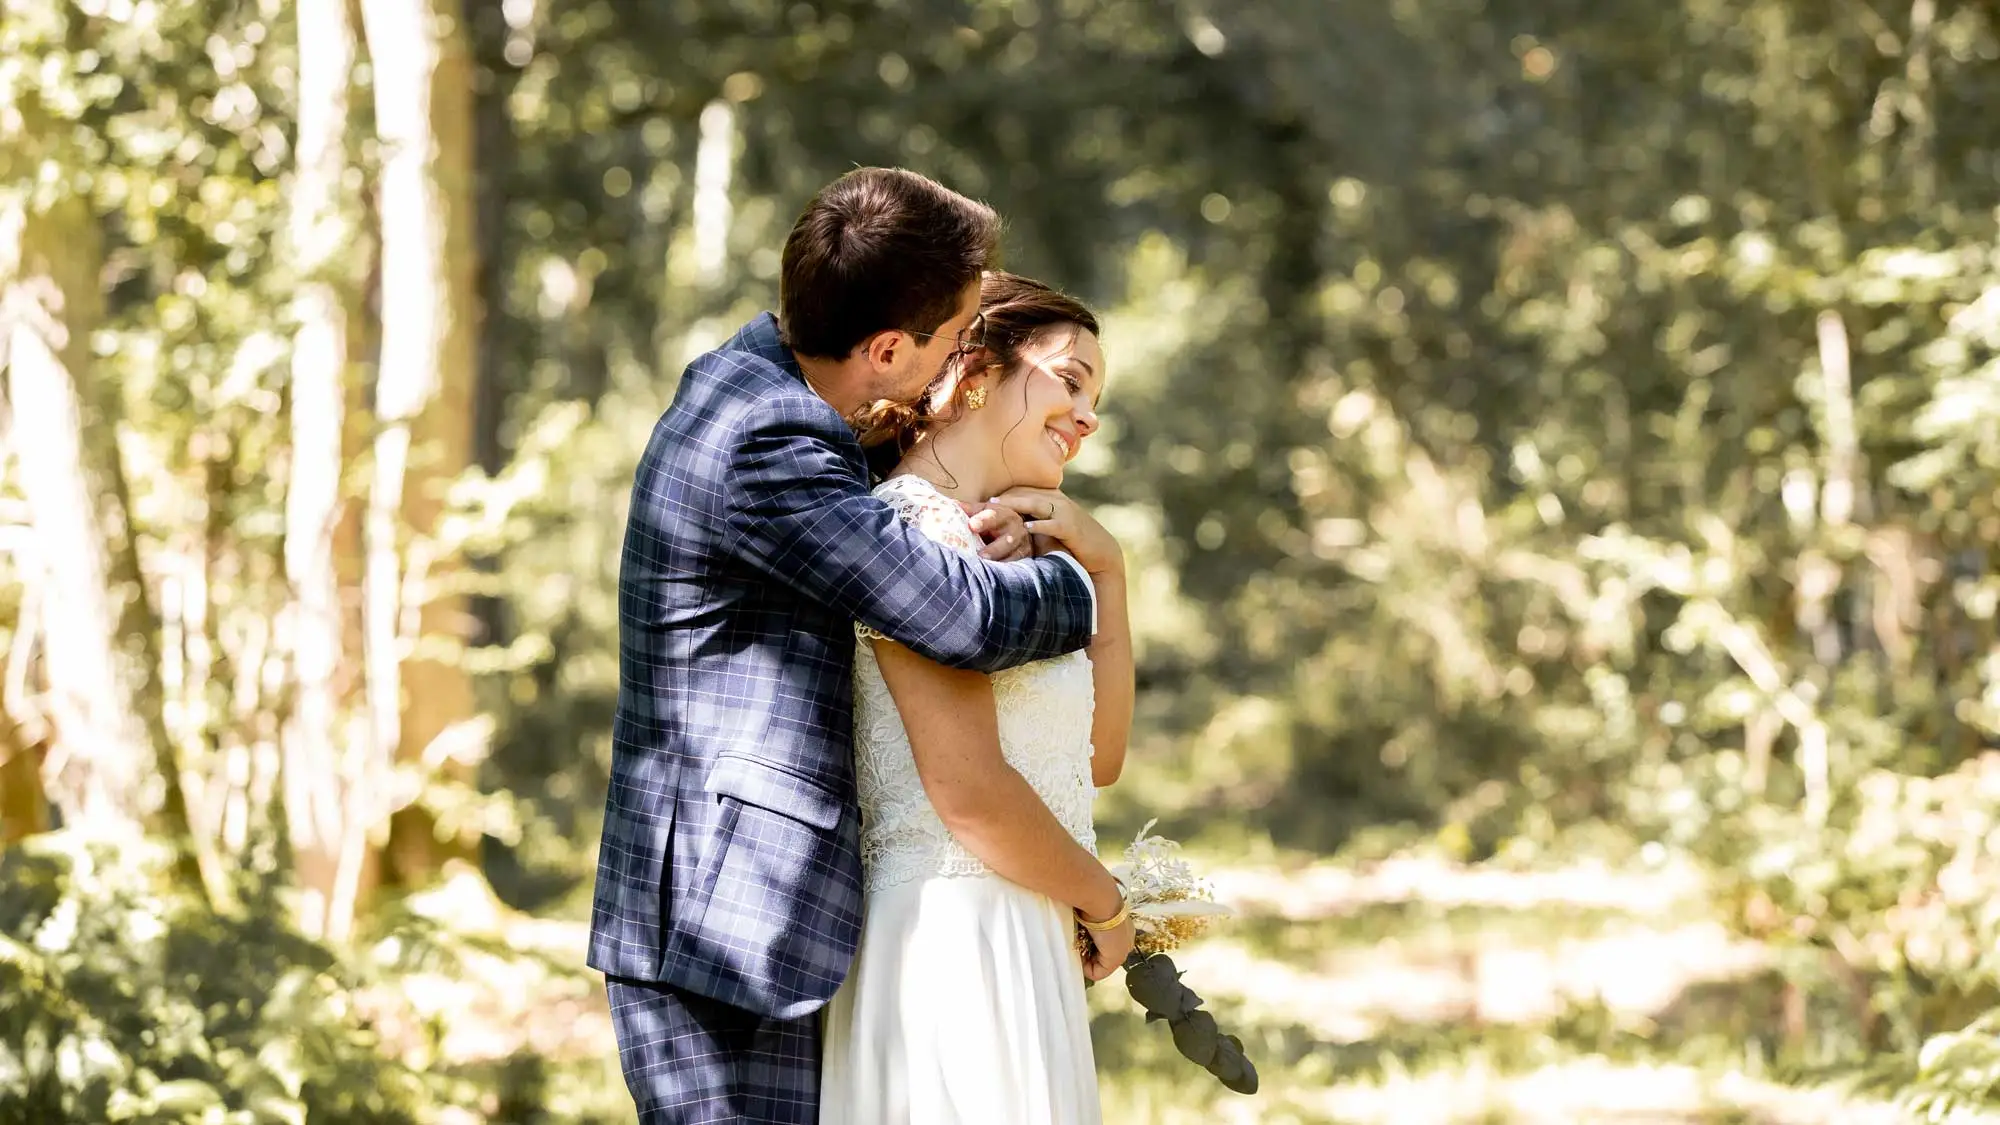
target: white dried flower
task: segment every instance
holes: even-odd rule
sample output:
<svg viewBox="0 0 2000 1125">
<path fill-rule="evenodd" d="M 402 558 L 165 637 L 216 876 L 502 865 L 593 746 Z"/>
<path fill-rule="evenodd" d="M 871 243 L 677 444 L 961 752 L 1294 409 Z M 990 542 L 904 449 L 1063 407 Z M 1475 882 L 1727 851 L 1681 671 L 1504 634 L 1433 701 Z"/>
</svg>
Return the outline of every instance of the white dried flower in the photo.
<svg viewBox="0 0 2000 1125">
<path fill-rule="evenodd" d="M 1188 863 L 1180 857 L 1179 843 L 1150 833 L 1157 820 L 1148 821 L 1126 849 L 1123 861 L 1111 870 L 1124 883 L 1137 937 L 1136 946 L 1141 953 L 1150 954 L 1173 950 L 1206 930 L 1215 920 L 1233 913 L 1230 909 L 1215 902 L 1211 885 L 1197 877 Z"/>
</svg>

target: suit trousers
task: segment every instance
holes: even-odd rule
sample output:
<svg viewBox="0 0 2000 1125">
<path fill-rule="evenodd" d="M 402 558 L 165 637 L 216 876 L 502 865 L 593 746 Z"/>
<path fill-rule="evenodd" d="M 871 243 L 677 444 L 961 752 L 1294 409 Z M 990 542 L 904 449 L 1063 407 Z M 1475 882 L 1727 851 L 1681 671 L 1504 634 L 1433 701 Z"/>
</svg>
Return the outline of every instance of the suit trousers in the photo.
<svg viewBox="0 0 2000 1125">
<path fill-rule="evenodd" d="M 822 1020 L 818 1012 L 795 1020 L 773 1019 L 665 985 L 607 976 L 606 987 L 624 1076 L 644 1125 L 817 1125 Z"/>
</svg>

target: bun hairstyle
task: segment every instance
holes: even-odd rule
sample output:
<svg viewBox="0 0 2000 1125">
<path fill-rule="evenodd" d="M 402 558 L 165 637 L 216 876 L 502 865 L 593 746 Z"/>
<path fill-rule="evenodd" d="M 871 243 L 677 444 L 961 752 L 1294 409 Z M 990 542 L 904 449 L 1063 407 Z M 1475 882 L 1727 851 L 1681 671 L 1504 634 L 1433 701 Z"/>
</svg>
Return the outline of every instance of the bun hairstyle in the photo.
<svg viewBox="0 0 2000 1125">
<path fill-rule="evenodd" d="M 1068 327 L 1073 337 L 1082 330 L 1101 336 L 1098 319 L 1085 304 L 1037 280 L 1000 271 L 987 271 L 981 278 L 980 310 L 984 319 L 984 346 L 953 359 L 915 402 L 879 401 L 861 410 L 852 420 L 863 447 L 871 450 L 871 460 L 878 464 L 892 451 L 896 460 L 909 451 L 926 431 L 958 420 L 965 412 L 965 376 L 968 371 L 1001 370 L 999 382 L 1009 382 L 1023 371 L 1028 346 L 1049 331 Z"/>
</svg>

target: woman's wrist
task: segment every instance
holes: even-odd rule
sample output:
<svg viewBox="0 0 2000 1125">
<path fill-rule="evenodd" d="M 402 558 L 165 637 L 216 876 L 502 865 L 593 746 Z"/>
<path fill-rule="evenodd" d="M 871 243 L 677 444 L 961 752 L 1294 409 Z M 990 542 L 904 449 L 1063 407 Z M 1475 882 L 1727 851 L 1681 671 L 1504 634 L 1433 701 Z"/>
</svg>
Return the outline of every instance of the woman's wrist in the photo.
<svg viewBox="0 0 2000 1125">
<path fill-rule="evenodd" d="M 1098 925 L 1110 923 L 1124 913 L 1127 907 L 1125 888 L 1120 880 L 1106 872 L 1106 888 L 1088 902 L 1076 908 L 1077 916 L 1087 924 Z"/>
</svg>

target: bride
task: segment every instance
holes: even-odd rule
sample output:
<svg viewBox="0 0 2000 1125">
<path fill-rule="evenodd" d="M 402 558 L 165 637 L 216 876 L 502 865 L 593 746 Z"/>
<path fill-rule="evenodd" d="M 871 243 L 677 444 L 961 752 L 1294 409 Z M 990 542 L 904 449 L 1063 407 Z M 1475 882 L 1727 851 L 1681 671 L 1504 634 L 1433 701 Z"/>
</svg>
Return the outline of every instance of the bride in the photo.
<svg viewBox="0 0 2000 1125">
<path fill-rule="evenodd" d="M 866 892 L 863 932 L 852 971 L 825 1011 L 821 1125 L 1098 1125 L 1100 1111 L 1083 984 L 1114 972 L 1134 943 L 1121 887 L 1094 853 L 1093 790 L 1115 780 L 1123 766 L 1135 687 L 1123 573 L 1098 579 L 1098 629 L 1088 650 L 989 676 L 940 666 L 862 627 L 855 666 L 855 746 Z M 1095 317 L 1082 304 L 1030 279 L 994 272 L 982 282 L 983 345 L 959 356 L 935 384 L 923 414 L 888 407 L 863 429 L 866 440 L 893 440 L 904 456 L 875 492 L 935 540 L 972 552 L 981 546 L 958 502 L 996 497 L 1023 512 L 1041 547 L 1106 533 L 1058 491 L 1066 464 L 1095 430 L 1104 370 Z M 1080 965 L 1075 932 L 1080 921 L 1091 941 Z"/>
</svg>

